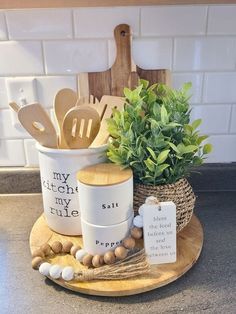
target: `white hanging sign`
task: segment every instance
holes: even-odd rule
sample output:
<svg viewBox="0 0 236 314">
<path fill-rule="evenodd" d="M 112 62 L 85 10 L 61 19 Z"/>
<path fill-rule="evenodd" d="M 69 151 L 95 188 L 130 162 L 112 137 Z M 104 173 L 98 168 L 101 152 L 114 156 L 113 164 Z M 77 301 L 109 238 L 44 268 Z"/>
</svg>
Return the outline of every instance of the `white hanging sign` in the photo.
<svg viewBox="0 0 236 314">
<path fill-rule="evenodd" d="M 155 264 L 172 263 L 176 262 L 176 205 L 172 202 L 162 202 L 158 204 L 146 205 L 142 206 L 143 214 L 143 221 L 144 243 L 145 250 L 150 264 Z"/>
</svg>

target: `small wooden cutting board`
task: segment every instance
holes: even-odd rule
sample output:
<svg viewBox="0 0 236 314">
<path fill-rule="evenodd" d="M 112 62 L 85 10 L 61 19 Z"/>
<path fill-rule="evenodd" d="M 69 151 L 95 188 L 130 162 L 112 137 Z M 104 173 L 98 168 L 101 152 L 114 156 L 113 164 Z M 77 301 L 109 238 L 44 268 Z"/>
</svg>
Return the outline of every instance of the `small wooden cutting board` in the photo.
<svg viewBox="0 0 236 314">
<path fill-rule="evenodd" d="M 78 75 L 78 88 L 80 97 L 88 97 L 89 95 L 93 95 L 100 100 L 103 95 L 122 96 L 124 87 L 134 88 L 138 80 L 133 79 L 135 76 L 135 70 L 140 78 L 147 80 L 152 84 L 159 82 L 160 83 L 164 83 L 170 86 L 170 71 L 165 69 L 145 70 L 133 64 L 131 52 L 131 30 L 129 25 L 125 24 L 119 24 L 114 31 L 114 35 L 117 51 L 116 59 L 112 67 L 106 71 L 100 72 L 82 73 Z"/>
</svg>

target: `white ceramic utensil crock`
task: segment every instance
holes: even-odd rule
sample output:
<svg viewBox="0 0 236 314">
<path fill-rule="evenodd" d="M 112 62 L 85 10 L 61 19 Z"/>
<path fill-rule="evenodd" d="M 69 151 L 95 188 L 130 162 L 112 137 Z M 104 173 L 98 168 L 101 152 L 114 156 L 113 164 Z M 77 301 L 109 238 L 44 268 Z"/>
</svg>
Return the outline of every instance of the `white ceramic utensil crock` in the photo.
<svg viewBox="0 0 236 314">
<path fill-rule="evenodd" d="M 44 147 L 38 144 L 36 144 L 39 154 L 39 160 L 42 191 L 43 198 L 44 212 L 47 223 L 50 228 L 59 233 L 66 235 L 81 235 L 81 215 L 79 205 L 79 198 L 76 178 L 76 174 L 79 169 L 91 165 L 103 162 L 106 160 L 105 152 L 107 148 L 106 144 L 97 148 L 79 149 L 75 149 L 71 150 L 67 149 L 53 149 Z"/>
</svg>

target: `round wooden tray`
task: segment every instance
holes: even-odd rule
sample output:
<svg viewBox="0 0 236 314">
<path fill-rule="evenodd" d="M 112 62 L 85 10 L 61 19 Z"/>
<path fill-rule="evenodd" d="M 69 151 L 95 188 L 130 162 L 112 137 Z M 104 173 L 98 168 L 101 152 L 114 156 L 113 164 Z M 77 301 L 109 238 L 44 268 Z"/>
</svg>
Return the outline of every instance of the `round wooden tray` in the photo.
<svg viewBox="0 0 236 314">
<path fill-rule="evenodd" d="M 201 224 L 197 217 L 194 214 L 190 222 L 177 236 L 177 261 L 174 263 L 158 265 L 152 265 L 150 274 L 137 277 L 126 280 L 98 281 L 82 282 L 66 282 L 62 279 L 56 280 L 49 278 L 59 285 L 71 290 L 91 295 L 112 296 L 123 296 L 132 295 L 152 290 L 174 281 L 188 271 L 194 264 L 200 255 L 203 243 L 203 232 Z M 81 245 L 82 243 L 82 236 L 73 237 L 61 235 L 51 230 L 47 225 L 44 217 L 42 214 L 35 223 L 31 231 L 30 238 L 30 248 L 31 252 L 43 244 L 47 242 L 50 244 L 56 240 L 63 241 L 70 239 L 73 243 Z M 64 266 L 69 265 L 73 266 L 76 271 L 85 267 L 79 263 L 70 255 L 59 255 L 53 258 L 53 262 Z"/>
</svg>

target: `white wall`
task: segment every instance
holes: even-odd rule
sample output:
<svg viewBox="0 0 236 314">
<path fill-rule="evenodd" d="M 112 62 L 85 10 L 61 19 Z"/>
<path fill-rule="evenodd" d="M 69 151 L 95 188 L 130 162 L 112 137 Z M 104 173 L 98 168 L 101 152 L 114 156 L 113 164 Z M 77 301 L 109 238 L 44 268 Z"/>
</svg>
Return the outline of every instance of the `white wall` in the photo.
<svg viewBox="0 0 236 314">
<path fill-rule="evenodd" d="M 134 34 L 133 47 L 133 56 L 136 64 L 146 69 L 167 68 L 173 72 L 173 85 L 178 88 L 183 82 L 192 81 L 193 85 L 192 94 L 193 118 L 201 117 L 204 121 L 202 131 L 210 135 L 210 141 L 214 146 L 214 150 L 207 162 L 236 162 L 236 5 L 208 6 L 192 6 L 120 7 L 100 8 L 48 9 L 0 11 L 0 166 L 31 166 L 37 164 L 37 155 L 34 148 L 34 142 L 27 133 L 20 129 L 12 126 L 5 84 L 5 77 L 36 77 L 39 101 L 49 110 L 51 108 L 55 92 L 63 87 L 70 87 L 76 89 L 76 76 L 77 72 L 103 71 L 110 67 L 114 61 L 115 51 L 113 39 L 113 30 L 116 25 L 122 23 L 127 23 L 131 25 Z"/>
</svg>

